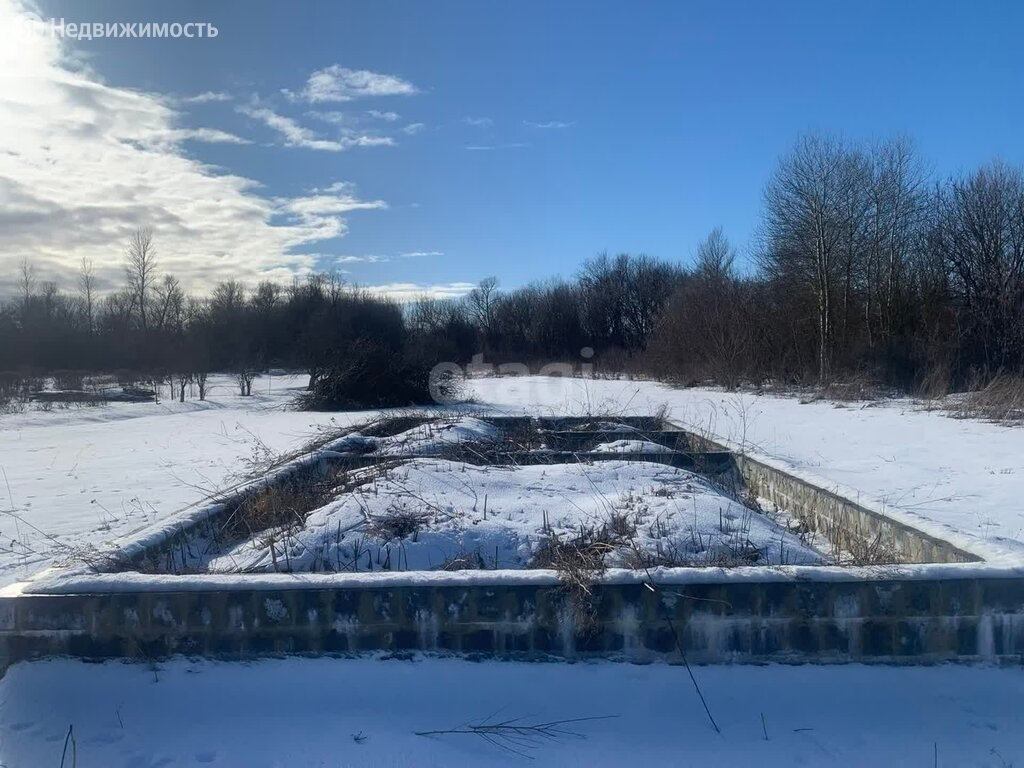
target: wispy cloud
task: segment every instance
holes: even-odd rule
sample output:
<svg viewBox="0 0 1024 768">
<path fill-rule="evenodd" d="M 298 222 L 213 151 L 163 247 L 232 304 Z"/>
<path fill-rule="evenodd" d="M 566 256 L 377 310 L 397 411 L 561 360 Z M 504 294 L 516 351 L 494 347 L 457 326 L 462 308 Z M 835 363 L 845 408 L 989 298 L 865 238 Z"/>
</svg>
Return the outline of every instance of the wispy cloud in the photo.
<svg viewBox="0 0 1024 768">
<path fill-rule="evenodd" d="M 166 135 L 173 141 L 189 140 L 210 143 L 245 144 L 252 144 L 249 140 L 228 132 L 217 129 L 205 128 L 198 128 L 192 129 L 180 128 L 168 131 Z"/>
<path fill-rule="evenodd" d="M 366 263 L 387 263 L 392 261 L 394 257 L 383 255 L 365 254 L 363 255 L 340 255 L 332 257 L 324 257 L 332 259 L 336 264 Z M 411 251 L 398 254 L 397 258 L 407 259 L 411 258 L 430 257 L 442 256 L 444 252 L 436 251 Z"/>
<path fill-rule="evenodd" d="M 335 152 L 347 150 L 356 147 L 389 146 L 394 145 L 394 140 L 389 137 L 377 136 L 355 133 L 347 133 L 336 139 L 323 138 L 313 131 L 301 125 L 295 120 L 265 107 L 242 106 L 237 108 L 239 112 L 251 118 L 259 120 L 280 134 L 284 139 L 285 146 Z"/>
<path fill-rule="evenodd" d="M 338 264 L 359 263 L 385 263 L 390 261 L 389 257 L 374 255 L 342 255 L 333 257 L 334 262 Z"/>
<path fill-rule="evenodd" d="M 397 76 L 373 72 L 366 70 L 353 70 L 335 64 L 312 73 L 303 89 L 297 92 L 286 90 L 282 91 L 289 99 L 311 103 L 345 102 L 364 97 L 411 95 L 418 93 L 418 89 L 412 83 Z"/>
<path fill-rule="evenodd" d="M 540 129 L 563 129 L 572 126 L 574 122 L 553 121 L 543 122 L 536 122 L 525 120 L 524 119 L 523 124 L 528 127 Z"/>
<path fill-rule="evenodd" d="M 462 122 L 468 125 L 478 127 L 486 127 L 494 125 L 494 120 L 488 117 L 472 116 L 468 116 L 463 118 Z"/>
<path fill-rule="evenodd" d="M 410 302 L 424 297 L 433 298 L 460 298 L 466 295 L 476 287 L 476 283 L 468 282 L 453 282 L 437 284 L 423 284 L 404 282 L 396 282 L 387 284 L 363 286 L 369 291 L 376 294 L 386 296 L 400 302 Z"/>
<path fill-rule="evenodd" d="M 366 113 L 374 118 L 388 122 L 394 122 L 401 118 L 397 112 L 391 111 L 370 110 Z"/>
<path fill-rule="evenodd" d="M 425 128 L 425 124 L 417 122 L 409 124 L 402 128 L 403 133 L 410 135 L 414 135 L 420 132 Z"/>
<path fill-rule="evenodd" d="M 316 190 L 310 195 L 287 198 L 274 198 L 279 214 L 294 216 L 303 223 L 312 224 L 320 222 L 324 218 L 348 213 L 358 210 L 372 210 L 387 209 L 387 204 L 382 200 L 366 201 L 355 196 L 349 184 L 334 191 L 322 191 Z"/>
<path fill-rule="evenodd" d="M 223 92 L 206 91 L 202 93 L 180 99 L 183 103 L 196 104 L 215 102 L 224 102 L 229 101 L 233 98 L 230 94 Z"/>
</svg>

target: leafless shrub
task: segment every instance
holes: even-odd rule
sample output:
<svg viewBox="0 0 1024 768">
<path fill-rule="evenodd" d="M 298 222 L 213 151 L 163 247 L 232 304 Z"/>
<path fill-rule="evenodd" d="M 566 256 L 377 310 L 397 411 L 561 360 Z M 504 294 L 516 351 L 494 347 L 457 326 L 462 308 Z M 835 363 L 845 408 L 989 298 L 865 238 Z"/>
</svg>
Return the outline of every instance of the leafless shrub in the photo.
<svg viewBox="0 0 1024 768">
<path fill-rule="evenodd" d="M 892 393 L 881 387 L 869 376 L 862 374 L 857 374 L 828 382 L 821 390 L 821 396 L 825 399 L 837 402 L 854 402 L 878 400 Z"/>
<path fill-rule="evenodd" d="M 25 376 L 21 373 L 13 371 L 0 371 L 0 398 L 12 399 L 24 395 L 27 391 L 27 381 Z"/>
<path fill-rule="evenodd" d="M 899 554 L 890 546 L 883 541 L 882 533 L 878 532 L 875 537 L 868 539 L 862 536 L 841 536 L 837 535 L 832 548 L 832 556 L 834 561 L 839 564 L 856 566 L 879 565 L 889 565 L 901 562 Z M 836 543 L 842 541 L 842 546 Z"/>
<path fill-rule="evenodd" d="M 118 385 L 127 390 L 137 388 L 143 380 L 143 375 L 137 371 L 126 369 L 117 369 L 114 373 Z"/>
<path fill-rule="evenodd" d="M 917 396 L 927 400 L 935 400 L 945 398 L 952 390 L 952 376 L 948 362 L 940 362 L 932 365 L 924 371 L 917 389 Z"/>
<path fill-rule="evenodd" d="M 607 569 L 605 558 L 617 545 L 607 537 L 606 529 L 599 531 L 582 527 L 577 537 L 562 541 L 554 532 L 547 538 L 531 559 L 529 567 L 555 570 L 561 583 L 561 587 L 569 602 L 578 628 L 585 630 L 593 627 L 597 619 L 593 598 L 593 587 L 602 577 Z"/>
<path fill-rule="evenodd" d="M 324 505 L 334 498 L 334 493 L 340 479 L 336 473 L 329 473 L 324 477 L 307 473 L 267 486 L 247 496 L 234 508 L 221 525 L 220 535 L 230 541 L 246 537 L 254 538 L 261 532 L 273 530 L 293 530 L 302 526 L 310 512 Z"/>
<path fill-rule="evenodd" d="M 54 384 L 54 389 L 59 390 L 70 390 L 79 391 L 83 390 L 86 372 L 77 370 L 57 370 L 52 373 Z"/>
<path fill-rule="evenodd" d="M 829 558 L 833 564 L 858 566 L 871 565 L 890 565 L 905 562 L 905 558 L 897 550 L 884 540 L 882 530 L 872 536 L 868 535 L 844 515 L 838 519 L 828 518 L 808 518 L 802 521 L 797 533 L 801 539 L 810 538 L 817 534 L 821 534 L 827 543 Z"/>
<path fill-rule="evenodd" d="M 254 370 L 247 368 L 243 368 L 236 371 L 236 382 L 239 388 L 240 396 L 251 396 L 252 386 L 254 380 L 257 374 Z"/>
<path fill-rule="evenodd" d="M 0 413 L 13 413 L 23 411 L 28 401 L 29 391 L 27 378 L 22 373 L 13 371 L 0 371 Z"/>
<path fill-rule="evenodd" d="M 635 535 L 636 531 L 635 517 L 627 512 L 617 510 L 613 510 L 610 515 L 608 520 L 606 534 L 609 538 L 620 539 L 627 539 Z"/>
<path fill-rule="evenodd" d="M 670 420 L 673 411 L 667 402 L 664 402 L 655 408 L 652 414 L 652 418 L 657 422 L 659 429 L 664 429 L 669 426 L 667 422 Z"/>
<path fill-rule="evenodd" d="M 431 517 L 431 512 L 420 509 L 412 509 L 394 503 L 382 514 L 369 516 L 366 532 L 370 535 L 385 541 L 400 540 L 410 538 L 415 542 L 419 533 L 428 523 Z"/>
<path fill-rule="evenodd" d="M 486 566 L 482 555 L 478 552 L 471 553 L 459 552 L 446 558 L 440 567 L 440 570 L 450 572 L 468 570 L 483 570 Z"/>
<path fill-rule="evenodd" d="M 689 567 L 695 564 L 692 554 L 685 553 L 675 542 L 658 540 L 655 545 L 654 551 L 640 546 L 633 540 L 629 546 L 622 550 L 621 559 L 621 566 L 634 570 L 644 570 L 657 567 Z"/>
<path fill-rule="evenodd" d="M 362 434 L 375 437 L 390 437 L 422 425 L 432 420 L 429 415 L 412 413 L 394 415 L 374 420 L 358 428 Z"/>
</svg>

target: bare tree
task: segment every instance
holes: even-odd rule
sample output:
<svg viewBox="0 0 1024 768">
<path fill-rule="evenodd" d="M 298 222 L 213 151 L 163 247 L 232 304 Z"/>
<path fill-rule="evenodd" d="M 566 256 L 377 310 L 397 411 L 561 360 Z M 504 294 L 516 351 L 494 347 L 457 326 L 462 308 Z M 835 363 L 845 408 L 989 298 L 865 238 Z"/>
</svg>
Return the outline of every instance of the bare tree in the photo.
<svg viewBox="0 0 1024 768">
<path fill-rule="evenodd" d="M 939 219 L 935 243 L 946 260 L 952 276 L 951 283 L 959 302 L 975 353 L 973 362 L 982 367 L 991 375 L 1005 368 L 1020 368 L 1024 362 L 1024 216 L 1024 175 L 1021 170 L 997 162 L 982 168 L 965 178 L 954 180 L 939 200 Z"/>
<path fill-rule="evenodd" d="M 204 371 L 191 374 L 191 375 L 197 386 L 200 401 L 205 401 L 207 390 L 207 383 L 208 373 Z"/>
<path fill-rule="evenodd" d="M 179 393 L 179 402 L 184 403 L 185 401 L 185 393 L 188 386 L 192 381 L 192 374 L 188 373 L 180 373 L 177 378 L 177 382 Z M 204 380 L 203 388 L 205 389 L 205 382 Z"/>
<path fill-rule="evenodd" d="M 907 288 L 907 275 L 925 218 L 928 197 L 926 188 L 927 174 L 910 141 L 904 137 L 876 145 L 871 156 L 871 210 L 868 222 L 868 240 L 865 264 L 865 321 L 868 345 L 872 344 L 875 333 L 884 340 L 892 339 L 908 307 L 904 295 Z"/>
<path fill-rule="evenodd" d="M 696 274 L 700 277 L 714 281 L 720 281 L 732 278 L 734 274 L 735 253 L 721 226 L 714 228 L 702 242 L 698 245 L 696 259 Z"/>
<path fill-rule="evenodd" d="M 141 327 L 144 332 L 147 328 L 147 304 L 150 292 L 156 280 L 157 263 L 152 230 L 148 228 L 139 228 L 130 237 L 126 252 L 126 269 L 128 284 L 135 306 L 139 313 Z"/>
<path fill-rule="evenodd" d="M 152 326 L 157 329 L 168 328 L 172 330 L 180 330 L 184 324 L 186 305 L 186 298 L 178 280 L 173 276 L 168 274 L 154 286 L 153 292 L 155 300 Z"/>
<path fill-rule="evenodd" d="M 22 307 L 23 314 L 26 313 L 35 289 L 36 283 L 35 271 L 34 266 L 27 257 L 23 257 L 19 266 L 19 291 L 21 295 Z"/>
<path fill-rule="evenodd" d="M 484 279 L 467 295 L 466 299 L 471 315 L 479 328 L 485 345 L 493 341 L 495 325 L 495 312 L 498 299 L 498 282 L 496 277 L 489 277 Z"/>
<path fill-rule="evenodd" d="M 678 266 L 662 262 L 645 255 L 621 254 L 611 259 L 605 253 L 585 263 L 579 275 L 581 313 L 584 326 L 594 346 L 631 351 L 642 350 L 656 323 L 658 315 L 679 283 L 683 273 Z"/>
<path fill-rule="evenodd" d="M 236 381 L 241 396 L 251 396 L 252 385 L 256 375 L 256 371 L 249 368 L 240 368 L 236 373 Z"/>
<path fill-rule="evenodd" d="M 762 267 L 769 275 L 811 291 L 815 299 L 817 314 L 819 381 L 826 381 L 830 374 L 837 285 L 849 285 L 844 278 L 851 272 L 859 206 L 854 199 L 862 180 L 860 155 L 847 149 L 840 140 L 816 135 L 801 137 L 791 153 L 782 159 L 778 168 L 765 190 L 764 244 L 760 258 Z"/>
<path fill-rule="evenodd" d="M 91 335 L 94 329 L 95 275 L 93 264 L 90 258 L 83 257 L 81 261 L 78 283 L 80 301 L 87 333 Z"/>
</svg>

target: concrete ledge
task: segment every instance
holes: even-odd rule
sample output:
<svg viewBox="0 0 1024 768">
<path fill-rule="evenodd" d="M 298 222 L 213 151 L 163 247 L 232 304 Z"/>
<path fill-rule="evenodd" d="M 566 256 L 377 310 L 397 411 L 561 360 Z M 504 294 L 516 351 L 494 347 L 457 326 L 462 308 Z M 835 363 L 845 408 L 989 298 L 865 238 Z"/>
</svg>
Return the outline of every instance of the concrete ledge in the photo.
<svg viewBox="0 0 1024 768">
<path fill-rule="evenodd" d="M 949 542 L 919 530 L 746 454 L 733 452 L 732 459 L 738 485 L 745 490 L 766 499 L 807 525 L 810 530 L 822 532 L 827 538 L 849 551 L 857 547 L 871 546 L 876 541 L 883 547 L 897 554 L 903 563 L 951 563 L 980 562 L 982 558 Z M 696 449 L 703 452 L 729 451 L 729 447 L 706 437 L 692 436 Z"/>
<path fill-rule="evenodd" d="M 954 579 L 891 578 L 803 581 L 740 580 L 658 586 L 656 592 L 643 583 L 600 584 L 593 589 L 593 601 L 582 614 L 559 586 L 551 584 L 428 584 L 264 589 L 117 592 L 61 595 L 27 594 L 0 598 L 0 666 L 43 656 L 68 655 L 89 659 L 123 658 L 158 659 L 177 654 L 233 659 L 270 655 L 397 651 L 476 653 L 512 658 L 583 658 L 598 656 L 641 662 L 679 659 L 670 623 L 676 627 L 691 662 L 858 662 L 1019 661 L 1024 650 L 1024 578 L 982 578 L 969 573 Z"/>
</svg>

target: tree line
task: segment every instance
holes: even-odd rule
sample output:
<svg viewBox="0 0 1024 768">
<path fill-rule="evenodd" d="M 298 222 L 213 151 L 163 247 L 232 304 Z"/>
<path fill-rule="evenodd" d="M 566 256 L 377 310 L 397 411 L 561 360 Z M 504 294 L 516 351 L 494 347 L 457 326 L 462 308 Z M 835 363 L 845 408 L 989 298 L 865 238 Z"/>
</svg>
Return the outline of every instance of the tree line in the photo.
<svg viewBox="0 0 1024 768">
<path fill-rule="evenodd" d="M 75 287 L 36 280 L 30 259 L 22 260 L 16 294 L 0 304 L 0 370 L 128 369 L 188 377 L 229 369 L 244 376 L 272 366 L 305 369 L 313 387 L 348 376 L 347 393 L 391 379 L 415 379 L 439 361 L 464 363 L 481 353 L 488 362 L 580 361 L 583 349 L 603 370 L 641 372 L 688 382 L 822 384 L 854 379 L 929 395 L 983 384 L 1001 374 L 1021 374 L 1024 363 L 1024 177 L 1020 169 L 997 161 L 948 179 L 934 179 L 908 139 L 866 144 L 818 134 L 800 137 L 764 186 L 762 215 L 744 269 L 724 231 L 715 228 L 697 247 L 695 260 L 685 265 L 642 255 L 602 255 L 586 261 L 574 276 L 503 291 L 494 278 L 485 279 L 463 299 L 423 299 L 402 305 L 347 284 L 332 274 L 316 274 L 282 285 L 267 280 L 249 288 L 236 281 L 220 282 L 208 296 L 188 296 L 175 277 L 161 271 L 153 232 L 140 228 L 125 246 L 123 285 L 100 296 L 92 264 L 83 261 Z"/>
</svg>

